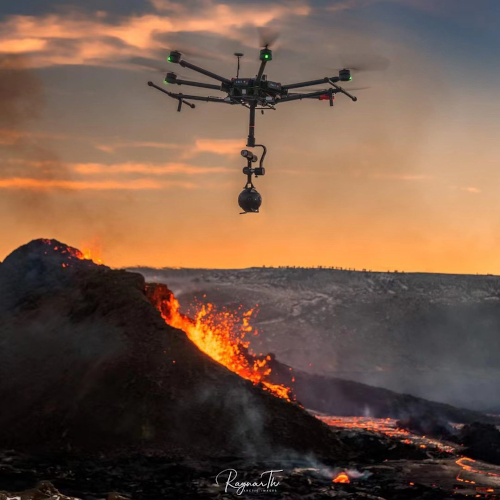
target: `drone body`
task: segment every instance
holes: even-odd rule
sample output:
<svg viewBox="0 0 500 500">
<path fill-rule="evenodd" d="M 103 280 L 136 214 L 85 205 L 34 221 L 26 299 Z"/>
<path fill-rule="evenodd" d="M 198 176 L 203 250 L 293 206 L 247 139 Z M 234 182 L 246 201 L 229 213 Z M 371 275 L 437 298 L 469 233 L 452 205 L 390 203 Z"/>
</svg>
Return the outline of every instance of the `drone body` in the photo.
<svg viewBox="0 0 500 500">
<path fill-rule="evenodd" d="M 241 105 L 249 109 L 249 131 L 247 139 L 247 146 L 252 148 L 258 146 L 263 148 L 263 154 L 258 168 L 253 168 L 251 164 L 259 159 L 251 152 L 245 149 L 241 153 L 247 160 L 247 166 L 243 168 L 243 172 L 247 177 L 247 182 L 242 192 L 239 196 L 238 202 L 244 213 L 258 213 L 262 199 L 252 183 L 252 176 L 265 175 L 263 161 L 267 151 L 265 146 L 255 143 L 255 120 L 256 110 L 275 110 L 276 105 L 303 99 L 311 99 L 328 100 L 332 107 L 335 93 L 343 93 L 354 101 L 358 100 L 336 83 L 341 82 L 348 82 L 352 80 L 349 68 L 340 70 L 338 76 L 326 77 L 320 79 L 284 85 L 278 82 L 270 81 L 264 73 L 267 63 L 272 60 L 272 52 L 267 45 L 260 51 L 260 65 L 258 73 L 254 78 L 240 78 L 239 74 L 241 53 L 234 53 L 238 60 L 237 76 L 231 80 L 194 65 L 182 59 L 182 54 L 175 50 L 170 53 L 168 61 L 207 76 L 219 82 L 218 85 L 179 79 L 176 73 L 168 72 L 164 81 L 165 84 L 183 85 L 220 91 L 226 93 L 227 97 L 219 97 L 192 95 L 167 91 L 151 82 L 147 84 L 157 89 L 178 101 L 177 111 L 181 111 L 183 103 L 194 109 L 194 104 L 188 101 L 197 101 L 212 102 L 230 105 Z M 329 88 L 313 92 L 299 93 L 290 92 L 290 90 L 322 84 L 330 84 Z"/>
</svg>

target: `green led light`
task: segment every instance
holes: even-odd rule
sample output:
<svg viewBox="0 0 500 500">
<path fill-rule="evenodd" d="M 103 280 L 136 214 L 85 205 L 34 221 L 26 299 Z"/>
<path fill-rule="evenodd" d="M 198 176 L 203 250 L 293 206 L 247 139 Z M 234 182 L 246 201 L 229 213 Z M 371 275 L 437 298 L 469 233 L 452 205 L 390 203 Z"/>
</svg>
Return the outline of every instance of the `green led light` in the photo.
<svg viewBox="0 0 500 500">
<path fill-rule="evenodd" d="M 167 60 L 168 62 L 172 62 L 172 57 L 170 56 L 168 56 Z"/>
<path fill-rule="evenodd" d="M 352 81 L 352 76 L 350 76 L 349 79 L 349 81 Z"/>
<path fill-rule="evenodd" d="M 264 57 L 266 59 L 270 58 L 269 57 L 269 54 L 265 54 Z"/>
<path fill-rule="evenodd" d="M 166 80 L 168 79 L 165 79 L 164 81 L 164 85 L 165 83 L 166 85 L 170 83 Z"/>
</svg>

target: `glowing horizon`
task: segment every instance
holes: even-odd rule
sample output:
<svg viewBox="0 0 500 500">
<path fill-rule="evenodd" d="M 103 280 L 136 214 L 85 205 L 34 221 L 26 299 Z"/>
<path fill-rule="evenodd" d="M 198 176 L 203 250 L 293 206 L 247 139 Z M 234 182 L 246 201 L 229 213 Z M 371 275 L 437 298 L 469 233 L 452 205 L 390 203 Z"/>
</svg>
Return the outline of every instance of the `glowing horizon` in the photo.
<svg viewBox="0 0 500 500">
<path fill-rule="evenodd" d="M 74 246 L 98 238 L 102 245 L 104 263 L 114 267 L 246 268 L 263 266 L 329 266 L 387 271 L 500 274 L 500 218 L 498 137 L 500 133 L 497 90 L 500 80 L 495 47 L 500 43 L 498 3 L 486 0 L 472 6 L 465 0 L 362 0 L 309 0 L 256 2 L 166 1 L 103 3 L 98 10 L 75 3 L 43 0 L 34 4 L 1 6 L 0 13 L 0 184 L 0 260 L 19 246 L 38 237 L 51 237 Z M 246 110 L 203 103 L 177 114 L 175 102 L 146 87 L 148 79 L 160 84 L 164 76 L 150 66 L 166 67 L 167 48 L 184 47 L 194 63 L 231 78 L 237 69 L 233 52 L 243 52 L 241 75 L 254 75 L 258 66 L 257 27 L 267 25 L 282 31 L 267 72 L 270 79 L 288 83 L 318 77 L 343 65 L 350 54 L 389 58 L 391 66 L 382 72 L 354 72 L 351 86 L 369 87 L 356 93 L 356 104 L 339 95 L 333 109 L 324 101 L 299 101 L 257 117 L 256 140 L 267 145 L 266 174 L 255 183 L 264 200 L 260 214 L 240 216 L 236 199 L 245 182 L 239 150 L 245 148 L 248 116 Z M 488 74 L 477 90 L 476 76 Z"/>
</svg>

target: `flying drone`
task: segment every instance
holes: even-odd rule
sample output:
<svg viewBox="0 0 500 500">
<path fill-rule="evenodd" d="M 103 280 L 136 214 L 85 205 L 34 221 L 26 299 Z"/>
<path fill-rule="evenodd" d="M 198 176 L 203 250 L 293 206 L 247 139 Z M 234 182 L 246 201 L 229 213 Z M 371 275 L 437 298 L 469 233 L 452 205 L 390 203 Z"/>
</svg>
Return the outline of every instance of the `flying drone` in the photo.
<svg viewBox="0 0 500 500">
<path fill-rule="evenodd" d="M 220 91 L 226 93 L 227 97 L 201 96 L 172 92 L 160 87 L 149 81 L 148 85 L 162 92 L 168 96 L 178 101 L 177 111 L 181 111 L 183 104 L 195 109 L 195 104 L 188 101 L 200 101 L 231 105 L 240 105 L 249 109 L 249 131 L 246 145 L 248 148 L 261 147 L 263 149 L 258 168 L 252 165 L 258 161 L 258 157 L 251 151 L 247 150 L 241 151 L 241 155 L 247 160 L 247 165 L 243 169 L 243 173 L 248 177 L 243 190 L 238 197 L 238 204 L 244 213 L 258 213 L 263 199 L 252 183 L 252 176 L 258 177 L 266 174 L 263 164 L 267 151 L 266 147 L 255 142 L 255 124 L 256 110 L 261 110 L 262 114 L 267 110 L 275 110 L 277 105 L 304 99 L 316 99 L 329 102 L 330 106 L 334 105 L 335 94 L 340 93 L 345 95 L 355 102 L 357 98 L 340 86 L 337 82 L 350 82 L 352 78 L 350 69 L 345 68 L 340 70 L 337 75 L 318 79 L 284 85 L 278 82 L 269 80 L 264 72 L 267 64 L 273 60 L 273 54 L 269 47 L 270 43 L 265 43 L 260 53 L 260 65 L 257 75 L 252 78 L 243 78 L 239 77 L 241 53 L 235 53 L 238 62 L 236 77 L 229 79 L 197 66 L 183 59 L 180 51 L 173 49 L 168 57 L 168 62 L 179 65 L 218 81 L 218 84 L 212 84 L 180 79 L 176 73 L 168 72 L 164 80 L 165 84 L 183 85 Z M 328 84 L 330 88 L 304 93 L 294 93 L 293 90 L 322 84 Z"/>
</svg>

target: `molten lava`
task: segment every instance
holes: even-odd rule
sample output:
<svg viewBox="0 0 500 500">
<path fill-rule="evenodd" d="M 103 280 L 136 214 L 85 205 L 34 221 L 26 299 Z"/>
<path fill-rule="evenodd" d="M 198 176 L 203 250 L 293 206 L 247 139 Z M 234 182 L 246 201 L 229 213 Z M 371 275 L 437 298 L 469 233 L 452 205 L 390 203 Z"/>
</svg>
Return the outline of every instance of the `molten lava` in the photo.
<svg viewBox="0 0 500 500">
<path fill-rule="evenodd" d="M 334 483 L 350 483 L 350 481 L 349 476 L 345 473 L 343 472 L 339 474 L 331 481 Z"/>
<path fill-rule="evenodd" d="M 91 260 L 95 263 L 99 265 L 103 264 L 102 257 L 102 247 L 98 239 L 94 238 L 91 242 L 86 242 L 81 245 L 83 249 L 82 253 L 83 255 L 83 259 L 87 260 Z"/>
<path fill-rule="evenodd" d="M 169 290 L 162 285 L 148 286 L 148 295 L 159 310 L 167 324 L 184 331 L 192 342 L 196 344 L 199 349 L 230 370 L 277 396 L 290 401 L 292 397 L 290 388 L 269 382 L 268 378 L 271 372 L 270 362 L 271 356 L 256 356 L 249 351 L 249 342 L 244 338 L 250 334 L 257 334 L 249 322 L 255 310 L 241 312 L 241 307 L 236 311 L 219 310 L 212 304 L 197 304 L 194 320 L 179 312 L 179 302 Z"/>
<path fill-rule="evenodd" d="M 101 253 L 101 249 L 96 240 L 94 240 L 89 246 L 85 248 L 83 252 L 76 248 L 72 247 L 56 242 L 56 240 L 42 239 L 42 242 L 49 247 L 45 253 L 46 255 L 50 251 L 59 255 L 70 261 L 74 258 L 80 260 L 86 260 L 91 261 L 98 265 L 102 265 Z M 66 262 L 61 264 L 63 268 L 71 266 L 69 262 Z"/>
</svg>

